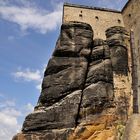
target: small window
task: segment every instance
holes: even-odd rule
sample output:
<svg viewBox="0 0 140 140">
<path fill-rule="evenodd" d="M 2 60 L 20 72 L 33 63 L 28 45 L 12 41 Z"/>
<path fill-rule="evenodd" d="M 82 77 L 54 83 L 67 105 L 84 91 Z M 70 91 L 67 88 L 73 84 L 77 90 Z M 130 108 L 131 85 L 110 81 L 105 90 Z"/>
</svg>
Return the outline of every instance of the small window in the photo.
<svg viewBox="0 0 140 140">
<path fill-rule="evenodd" d="M 97 16 L 94 17 L 96 18 L 94 19 L 99 20 L 99 17 Z"/>
<path fill-rule="evenodd" d="M 134 9 L 134 5 L 132 5 L 132 11 Z"/>
<path fill-rule="evenodd" d="M 137 23 L 135 19 L 134 24 L 135 26 Z"/>
<path fill-rule="evenodd" d="M 131 17 L 131 14 L 127 15 L 130 17 Z"/>
<path fill-rule="evenodd" d="M 137 42 L 138 46 L 140 45 L 139 39 Z"/>
<path fill-rule="evenodd" d="M 82 14 L 79 14 L 79 17 L 82 17 Z"/>
<path fill-rule="evenodd" d="M 121 20 L 119 18 L 118 21 L 119 25 L 121 22 Z"/>
<path fill-rule="evenodd" d="M 82 14 L 82 11 L 81 12 Z"/>
</svg>

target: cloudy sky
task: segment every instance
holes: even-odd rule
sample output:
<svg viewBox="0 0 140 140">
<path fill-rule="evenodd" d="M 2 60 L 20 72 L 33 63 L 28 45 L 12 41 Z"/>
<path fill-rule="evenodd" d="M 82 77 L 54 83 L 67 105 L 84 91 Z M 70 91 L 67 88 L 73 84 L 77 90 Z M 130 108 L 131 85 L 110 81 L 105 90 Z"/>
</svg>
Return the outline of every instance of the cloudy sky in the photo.
<svg viewBox="0 0 140 140">
<path fill-rule="evenodd" d="M 92 6 L 105 7 L 110 8 L 121 9 L 125 4 L 128 0 L 64 0 L 0 0 L 0 140 L 11 140 L 12 136 L 17 133 L 21 129 L 25 116 L 30 112 L 32 112 L 33 108 L 36 104 L 40 93 L 40 85 L 42 81 L 43 72 L 52 53 L 54 49 L 56 40 L 57 40 L 61 23 L 62 15 L 62 6 L 64 2 L 80 4 Z"/>
</svg>

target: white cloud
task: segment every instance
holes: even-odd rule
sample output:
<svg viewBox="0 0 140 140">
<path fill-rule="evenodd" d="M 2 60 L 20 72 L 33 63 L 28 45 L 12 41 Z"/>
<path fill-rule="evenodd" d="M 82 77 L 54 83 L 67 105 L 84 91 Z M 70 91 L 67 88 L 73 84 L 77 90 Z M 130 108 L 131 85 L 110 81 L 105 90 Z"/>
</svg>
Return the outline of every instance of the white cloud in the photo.
<svg viewBox="0 0 140 140">
<path fill-rule="evenodd" d="M 0 99 L 4 98 L 3 92 L 2 94 L 0 91 L 0 96 L 1 98 Z"/>
<path fill-rule="evenodd" d="M 24 70 L 20 68 L 15 72 L 11 74 L 15 77 L 15 78 L 17 82 L 22 82 L 20 81 L 24 82 L 22 81 L 27 82 L 32 82 L 36 84 L 36 87 L 35 85 L 36 89 L 39 89 L 37 90 L 41 91 L 42 78 L 44 71 L 40 70 L 42 71 L 38 70 L 32 70 L 29 68 L 24 69 Z"/>
<path fill-rule="evenodd" d="M 33 71 L 28 68 L 24 70 L 20 70 L 12 74 L 16 77 L 14 78 L 20 79 L 26 81 L 30 81 L 28 82 L 33 81 L 40 82 L 42 78 L 41 76 L 41 72 L 38 70 Z"/>
<path fill-rule="evenodd" d="M 17 125 L 17 121 L 16 117 L 20 116 L 21 114 L 22 113 L 18 111 L 13 108 L 3 108 L 5 109 L 1 110 L 0 115 L 0 124 L 4 123 L 2 124 L 12 126 L 14 125 Z"/>
<path fill-rule="evenodd" d="M 25 110 L 26 114 L 28 114 L 32 112 L 33 112 L 34 108 L 34 107 L 31 103 L 27 103 L 27 105 L 25 105 Z"/>
<path fill-rule="evenodd" d="M 0 108 L 3 108 L 9 106 L 15 106 L 15 101 L 13 100 L 6 100 L 4 103 L 0 101 Z"/>
<path fill-rule="evenodd" d="M 15 39 L 15 37 L 13 36 L 8 36 L 8 40 L 11 41 Z"/>
<path fill-rule="evenodd" d="M 21 119 L 23 120 L 27 114 L 31 113 L 32 112 L 34 108 L 32 104 L 31 103 L 27 103 L 27 104 L 22 106 L 20 110 L 20 111 L 16 108 L 18 107 L 15 101 L 16 100 L 10 99 L 12 100 L 6 99 L 6 98 L 2 93 L 1 96 L 2 94 L 0 101 L 0 140 L 11 140 L 13 136 L 17 134 L 19 132 L 20 132 L 22 126 L 22 122 Z"/>
<path fill-rule="evenodd" d="M 3 140 L 12 140 L 10 139 L 14 136 L 13 135 L 20 131 L 20 124 L 19 126 L 17 119 L 19 117 L 10 113 L 12 112 L 6 113 L 3 111 L 1 111 L 0 114 L 0 139 Z M 17 111 L 15 110 L 14 110 L 15 112 Z"/>
<path fill-rule="evenodd" d="M 19 25 L 22 30 L 33 29 L 36 31 L 44 34 L 48 32 L 49 31 L 56 29 L 61 22 L 62 12 L 62 5 L 61 3 L 57 3 L 57 6 L 54 6 L 54 10 L 50 11 L 46 10 L 47 9 L 42 9 L 38 7 L 34 4 L 29 3 L 29 0 L 28 3 L 24 1 L 19 0 L 24 4 L 19 6 L 11 4 L 9 1 L 3 2 L 5 4 L 0 4 L 0 16 L 1 18 L 17 24 Z"/>
<path fill-rule="evenodd" d="M 41 83 L 37 85 L 36 86 L 36 90 L 37 88 L 40 92 L 41 90 Z"/>
<path fill-rule="evenodd" d="M 16 134 L 19 130 L 20 132 L 21 125 L 18 121 L 18 116 L 19 118 L 22 114 L 21 112 L 16 109 L 15 108 L 15 104 L 14 100 L 6 100 L 4 96 L 3 96 L 1 100 L 0 101 L 0 139 L 3 140 L 11 140 L 11 139 L 15 133 Z"/>
</svg>

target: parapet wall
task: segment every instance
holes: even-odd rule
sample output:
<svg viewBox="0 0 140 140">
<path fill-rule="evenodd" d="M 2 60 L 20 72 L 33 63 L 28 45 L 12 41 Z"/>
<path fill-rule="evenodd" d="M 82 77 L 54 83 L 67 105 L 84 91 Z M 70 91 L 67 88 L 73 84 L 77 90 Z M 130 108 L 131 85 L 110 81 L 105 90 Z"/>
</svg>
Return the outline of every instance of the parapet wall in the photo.
<svg viewBox="0 0 140 140">
<path fill-rule="evenodd" d="M 90 24 L 94 31 L 94 36 L 95 38 L 99 38 L 106 39 L 105 32 L 109 27 L 118 26 L 124 26 L 122 15 L 120 11 L 113 10 L 101 8 L 97 8 L 85 6 L 81 6 L 70 4 L 64 4 L 63 15 L 63 23 L 65 23 L 71 21 L 75 21 L 84 22 Z"/>
</svg>

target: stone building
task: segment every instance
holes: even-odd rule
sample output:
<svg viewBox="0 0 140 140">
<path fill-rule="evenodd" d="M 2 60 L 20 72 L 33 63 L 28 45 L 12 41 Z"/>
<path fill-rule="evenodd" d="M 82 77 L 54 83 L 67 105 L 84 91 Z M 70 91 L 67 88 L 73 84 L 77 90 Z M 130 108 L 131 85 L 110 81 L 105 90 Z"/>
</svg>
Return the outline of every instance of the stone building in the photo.
<svg viewBox="0 0 140 140">
<path fill-rule="evenodd" d="M 26 117 L 23 125 L 22 132 L 13 137 L 13 140 L 136 140 L 140 139 L 139 134 L 140 130 L 139 125 L 140 122 L 135 123 L 134 119 L 139 120 L 140 104 L 140 57 L 139 55 L 140 51 L 139 47 L 140 31 L 140 10 L 139 12 L 140 4 L 140 0 L 129 0 L 122 10 L 120 11 L 103 8 L 92 7 L 65 3 L 63 9 L 63 21 L 59 37 L 54 51 L 44 74 L 41 94 L 33 113 L 30 114 Z"/>
<path fill-rule="evenodd" d="M 140 0 L 128 0 L 128 1 L 122 10 L 120 11 L 110 9 L 93 7 L 85 6 L 78 5 L 65 3 L 63 9 L 63 23 L 66 23 L 70 21 L 75 21 L 84 22 L 90 24 L 92 28 L 94 31 L 94 38 L 97 38 L 106 39 L 105 31 L 110 27 L 117 26 L 121 26 L 126 28 L 130 35 L 131 36 L 130 41 L 131 45 L 133 45 L 133 55 L 132 53 L 133 59 L 132 58 L 133 62 L 132 61 L 133 68 L 133 90 L 134 90 L 137 97 L 135 98 L 137 98 L 135 102 L 135 108 L 137 108 L 137 113 L 139 109 L 139 113 L 140 111 L 140 107 L 138 110 L 138 106 L 140 106 L 140 94 L 137 93 L 140 93 L 140 52 L 140 25 L 140 10 L 139 12 L 140 4 Z"/>
</svg>

